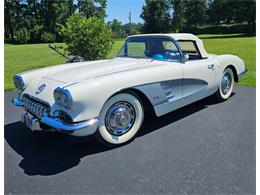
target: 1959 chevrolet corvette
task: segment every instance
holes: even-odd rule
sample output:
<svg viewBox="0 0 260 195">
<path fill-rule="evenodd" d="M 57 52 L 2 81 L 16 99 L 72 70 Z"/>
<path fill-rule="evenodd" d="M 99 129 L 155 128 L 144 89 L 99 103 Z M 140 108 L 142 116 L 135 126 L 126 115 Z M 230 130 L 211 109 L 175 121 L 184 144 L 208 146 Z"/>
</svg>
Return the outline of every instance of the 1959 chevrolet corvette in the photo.
<svg viewBox="0 0 260 195">
<path fill-rule="evenodd" d="M 93 134 L 104 144 L 114 146 L 126 143 L 132 140 L 141 128 L 144 117 L 144 110 L 151 108 L 158 117 L 203 98 L 213 95 L 217 101 L 224 101 L 230 97 L 235 82 L 239 81 L 242 75 L 247 71 L 243 61 L 239 57 L 232 55 L 219 55 L 209 54 L 205 51 L 202 40 L 191 34 L 145 34 L 129 36 L 116 58 L 109 60 L 103 60 L 73 63 L 64 65 L 59 65 L 25 72 L 14 76 L 14 83 L 20 94 L 12 100 L 13 104 L 24 108 L 21 119 L 22 123 L 33 130 L 53 130 L 63 132 L 75 136 L 85 136 Z"/>
</svg>

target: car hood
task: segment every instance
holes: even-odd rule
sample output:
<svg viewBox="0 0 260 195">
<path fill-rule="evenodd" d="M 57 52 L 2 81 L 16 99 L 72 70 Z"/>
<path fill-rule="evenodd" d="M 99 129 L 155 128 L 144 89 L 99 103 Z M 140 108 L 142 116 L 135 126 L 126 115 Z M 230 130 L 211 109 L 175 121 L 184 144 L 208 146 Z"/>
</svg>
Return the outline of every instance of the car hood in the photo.
<svg viewBox="0 0 260 195">
<path fill-rule="evenodd" d="M 46 74 L 43 76 L 44 78 L 64 83 L 65 84 L 79 82 L 85 80 L 91 79 L 116 73 L 147 67 L 149 67 L 156 64 L 157 63 L 148 63 L 152 61 L 149 59 L 143 59 L 123 58 L 115 58 L 115 59 L 104 61 L 88 62 L 84 62 L 79 65 L 75 64 L 75 66 L 71 66 L 65 69 L 63 68 L 57 69 L 56 71 Z"/>
</svg>

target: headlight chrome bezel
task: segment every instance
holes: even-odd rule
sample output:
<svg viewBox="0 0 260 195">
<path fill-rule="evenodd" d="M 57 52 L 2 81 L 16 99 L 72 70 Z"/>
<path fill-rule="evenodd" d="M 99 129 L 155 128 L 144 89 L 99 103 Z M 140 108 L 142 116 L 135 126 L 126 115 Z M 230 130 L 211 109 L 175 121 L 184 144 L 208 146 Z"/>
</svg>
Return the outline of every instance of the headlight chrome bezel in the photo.
<svg viewBox="0 0 260 195">
<path fill-rule="evenodd" d="M 55 89 L 53 93 L 54 99 L 56 104 L 57 104 L 67 109 L 71 109 L 73 102 L 72 96 L 68 89 L 66 89 L 58 87 L 58 88 Z"/>
<path fill-rule="evenodd" d="M 16 75 L 13 77 L 13 81 L 16 88 L 20 90 L 24 90 L 25 86 L 25 84 L 23 79 L 20 75 Z"/>
</svg>

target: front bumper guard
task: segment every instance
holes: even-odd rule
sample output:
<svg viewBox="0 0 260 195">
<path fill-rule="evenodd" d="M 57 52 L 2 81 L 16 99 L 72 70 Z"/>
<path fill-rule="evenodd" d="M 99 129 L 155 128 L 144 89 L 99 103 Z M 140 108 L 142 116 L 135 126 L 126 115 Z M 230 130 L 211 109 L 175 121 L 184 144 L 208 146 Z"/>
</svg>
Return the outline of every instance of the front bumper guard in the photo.
<svg viewBox="0 0 260 195">
<path fill-rule="evenodd" d="M 24 106 L 24 104 L 23 100 L 17 97 L 12 99 L 12 103 L 16 106 Z"/>
<path fill-rule="evenodd" d="M 30 128 L 34 131 L 44 130 L 43 128 L 42 130 L 40 123 L 44 124 L 55 130 L 60 131 L 71 134 L 77 136 L 84 136 L 94 134 L 98 126 L 99 120 L 100 119 L 95 118 L 88 120 L 80 122 L 72 123 L 67 123 L 58 118 L 54 118 L 49 116 L 44 116 L 44 117 L 40 119 L 35 117 L 31 120 L 31 124 L 32 123 Z M 16 97 L 17 98 L 12 99 L 12 103 L 16 106 L 23 106 L 24 104 L 22 100 L 20 98 Z M 21 118 L 22 123 L 25 123 L 24 118 L 25 120 L 25 115 L 29 112 L 25 111 L 22 115 Z"/>
<path fill-rule="evenodd" d="M 72 132 L 86 128 L 90 128 L 97 127 L 99 120 L 97 119 L 91 119 L 86 121 L 75 123 L 66 123 L 62 121 L 59 119 L 53 118 L 46 116 L 40 120 L 40 122 L 49 126 L 55 129 L 71 132 Z"/>
</svg>

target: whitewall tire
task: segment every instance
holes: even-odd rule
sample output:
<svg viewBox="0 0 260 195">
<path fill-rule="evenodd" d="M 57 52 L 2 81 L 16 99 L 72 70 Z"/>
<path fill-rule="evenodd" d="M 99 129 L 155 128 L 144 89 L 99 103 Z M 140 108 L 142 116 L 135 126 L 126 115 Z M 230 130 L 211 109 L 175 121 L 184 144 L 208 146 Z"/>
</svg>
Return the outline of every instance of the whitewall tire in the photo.
<svg viewBox="0 0 260 195">
<path fill-rule="evenodd" d="M 134 94 L 130 93 L 121 93 L 113 96 L 105 103 L 100 114 L 99 120 L 100 120 L 97 132 L 97 137 L 100 142 L 106 145 L 111 146 L 116 146 L 127 143 L 133 139 L 141 127 L 143 122 L 144 116 L 144 110 L 141 102 L 138 97 Z"/>
<path fill-rule="evenodd" d="M 223 71 L 219 85 L 219 87 L 216 93 L 215 92 L 215 97 L 217 100 L 218 101 L 223 101 L 228 99 L 231 95 L 233 90 L 234 84 L 234 75 L 233 71 L 229 68 L 227 68 Z"/>
</svg>

